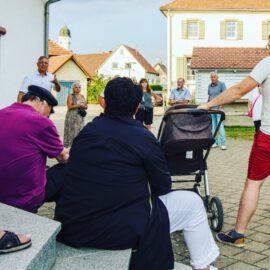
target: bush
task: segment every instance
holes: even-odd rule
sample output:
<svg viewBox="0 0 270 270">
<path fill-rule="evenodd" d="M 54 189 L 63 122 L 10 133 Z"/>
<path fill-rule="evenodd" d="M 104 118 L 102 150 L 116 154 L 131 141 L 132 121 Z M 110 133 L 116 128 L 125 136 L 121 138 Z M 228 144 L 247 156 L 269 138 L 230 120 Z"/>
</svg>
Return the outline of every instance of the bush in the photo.
<svg viewBox="0 0 270 270">
<path fill-rule="evenodd" d="M 98 99 L 99 95 L 103 92 L 110 78 L 105 78 L 104 75 L 96 75 L 92 80 L 88 86 L 87 91 L 87 97 L 88 103 L 98 103 Z"/>
<path fill-rule="evenodd" d="M 150 87 L 153 91 L 162 91 L 163 89 L 162 85 L 158 84 L 151 84 Z"/>
</svg>

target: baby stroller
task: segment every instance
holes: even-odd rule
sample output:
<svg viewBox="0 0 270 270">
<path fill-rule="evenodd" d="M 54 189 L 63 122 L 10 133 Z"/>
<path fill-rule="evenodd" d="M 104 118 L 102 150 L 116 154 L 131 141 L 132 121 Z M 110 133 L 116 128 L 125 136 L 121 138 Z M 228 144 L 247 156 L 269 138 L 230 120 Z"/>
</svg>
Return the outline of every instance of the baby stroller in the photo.
<svg viewBox="0 0 270 270">
<path fill-rule="evenodd" d="M 215 137 L 223 120 L 225 119 L 225 115 L 223 111 L 212 110 L 206 111 L 196 109 L 198 105 L 177 105 L 170 108 L 166 111 L 160 126 L 158 134 L 158 138 L 163 148 L 170 172 L 172 176 L 185 176 L 190 175 L 195 177 L 195 180 L 173 180 L 173 183 L 186 182 L 196 182 L 191 190 L 194 191 L 201 196 L 204 202 L 212 230 L 218 232 L 222 229 L 223 223 L 223 208 L 220 199 L 217 197 L 210 197 L 209 185 L 208 182 L 207 159 L 211 149 L 211 147 L 215 142 Z M 211 119 L 211 114 L 220 114 L 221 117 L 213 136 L 212 132 Z M 202 196 L 200 190 L 200 183 L 202 180 L 203 176 L 204 182 L 205 196 Z"/>
</svg>

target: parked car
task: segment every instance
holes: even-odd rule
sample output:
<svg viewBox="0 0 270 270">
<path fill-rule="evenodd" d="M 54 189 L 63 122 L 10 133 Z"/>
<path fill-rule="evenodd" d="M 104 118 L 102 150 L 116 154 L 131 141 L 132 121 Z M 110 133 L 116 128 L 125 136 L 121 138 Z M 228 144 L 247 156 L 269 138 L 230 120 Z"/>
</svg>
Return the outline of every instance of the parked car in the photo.
<svg viewBox="0 0 270 270">
<path fill-rule="evenodd" d="M 155 92 L 158 97 L 158 102 L 157 100 L 156 106 L 163 106 L 163 91 L 155 91 Z"/>
</svg>

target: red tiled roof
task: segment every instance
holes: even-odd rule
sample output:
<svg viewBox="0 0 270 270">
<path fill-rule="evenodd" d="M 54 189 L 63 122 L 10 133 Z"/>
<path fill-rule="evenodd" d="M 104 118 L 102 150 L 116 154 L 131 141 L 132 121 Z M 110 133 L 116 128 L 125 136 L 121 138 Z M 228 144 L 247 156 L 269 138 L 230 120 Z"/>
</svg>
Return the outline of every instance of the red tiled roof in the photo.
<svg viewBox="0 0 270 270">
<path fill-rule="evenodd" d="M 49 58 L 49 66 L 48 70 L 50 73 L 54 73 L 67 62 L 71 59 L 73 55 L 72 54 L 69 54 L 65 55 L 53 56 Z"/>
<path fill-rule="evenodd" d="M 62 55 L 72 54 L 72 52 L 65 49 L 53 41 L 51 40 L 49 40 L 48 43 L 48 51 L 49 57 L 53 56 L 57 56 Z"/>
<path fill-rule="evenodd" d="M 205 0 L 201 1 L 183 0 L 174 0 L 167 4 L 160 7 L 160 10 L 165 10 L 169 9 L 174 10 L 244 10 L 270 10 L 270 0 Z"/>
<path fill-rule="evenodd" d="M 202 48 L 204 47 L 194 47 L 192 56 L 191 65 L 191 69 L 253 69 L 256 64 L 265 57 L 269 56 L 270 52 L 265 48 L 220 48 L 214 47 L 212 48 L 208 47 Z"/>
<path fill-rule="evenodd" d="M 127 46 L 125 45 L 123 45 L 133 56 L 136 60 L 140 63 L 147 73 L 151 73 L 156 74 L 157 72 L 155 70 L 147 60 L 135 49 Z"/>
<path fill-rule="evenodd" d="M 80 54 L 74 55 L 74 58 L 79 65 L 91 76 L 95 75 L 95 74 L 103 63 L 106 61 L 111 54 L 112 53 L 99 53 L 95 54 Z"/>
</svg>

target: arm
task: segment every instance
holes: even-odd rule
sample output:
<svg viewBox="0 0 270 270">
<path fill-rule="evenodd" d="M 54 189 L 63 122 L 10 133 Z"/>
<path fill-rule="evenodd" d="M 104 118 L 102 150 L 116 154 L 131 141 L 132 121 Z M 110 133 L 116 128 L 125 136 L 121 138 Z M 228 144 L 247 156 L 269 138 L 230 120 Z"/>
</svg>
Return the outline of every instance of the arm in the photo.
<svg viewBox="0 0 270 270">
<path fill-rule="evenodd" d="M 248 101 L 248 106 L 247 107 L 248 111 L 250 111 L 252 107 L 252 103 L 249 99 Z"/>
<path fill-rule="evenodd" d="M 22 97 L 26 94 L 24 92 L 20 91 L 19 92 L 17 98 L 17 102 L 21 103 L 22 101 Z"/>
<path fill-rule="evenodd" d="M 144 166 L 147 174 L 147 178 L 148 178 L 151 191 L 154 196 L 160 196 L 166 194 L 171 191 L 171 177 L 165 159 L 164 154 L 159 142 L 155 139 L 157 138 L 152 138 L 149 151 L 148 152 L 148 156 L 144 162 Z"/>
<path fill-rule="evenodd" d="M 226 87 L 225 83 L 222 83 L 221 89 L 221 93 L 224 93 L 222 92 L 226 91 Z M 223 107 L 222 103 L 221 106 L 220 104 L 218 108 L 220 109 L 224 108 Z"/>
<path fill-rule="evenodd" d="M 81 104 L 72 104 L 72 96 L 70 95 L 68 95 L 67 102 L 67 106 L 69 110 L 75 109 L 79 109 L 80 108 L 85 106 Z"/>
<path fill-rule="evenodd" d="M 249 76 L 243 80 L 239 83 L 238 84 L 231 87 L 227 90 L 225 91 L 217 97 L 209 102 L 203 105 L 201 105 L 197 108 L 200 109 L 208 110 L 212 107 L 219 106 L 219 105 L 232 103 L 234 101 L 239 99 L 247 93 L 249 92 L 256 87 L 258 83 L 254 79 Z"/>
</svg>

